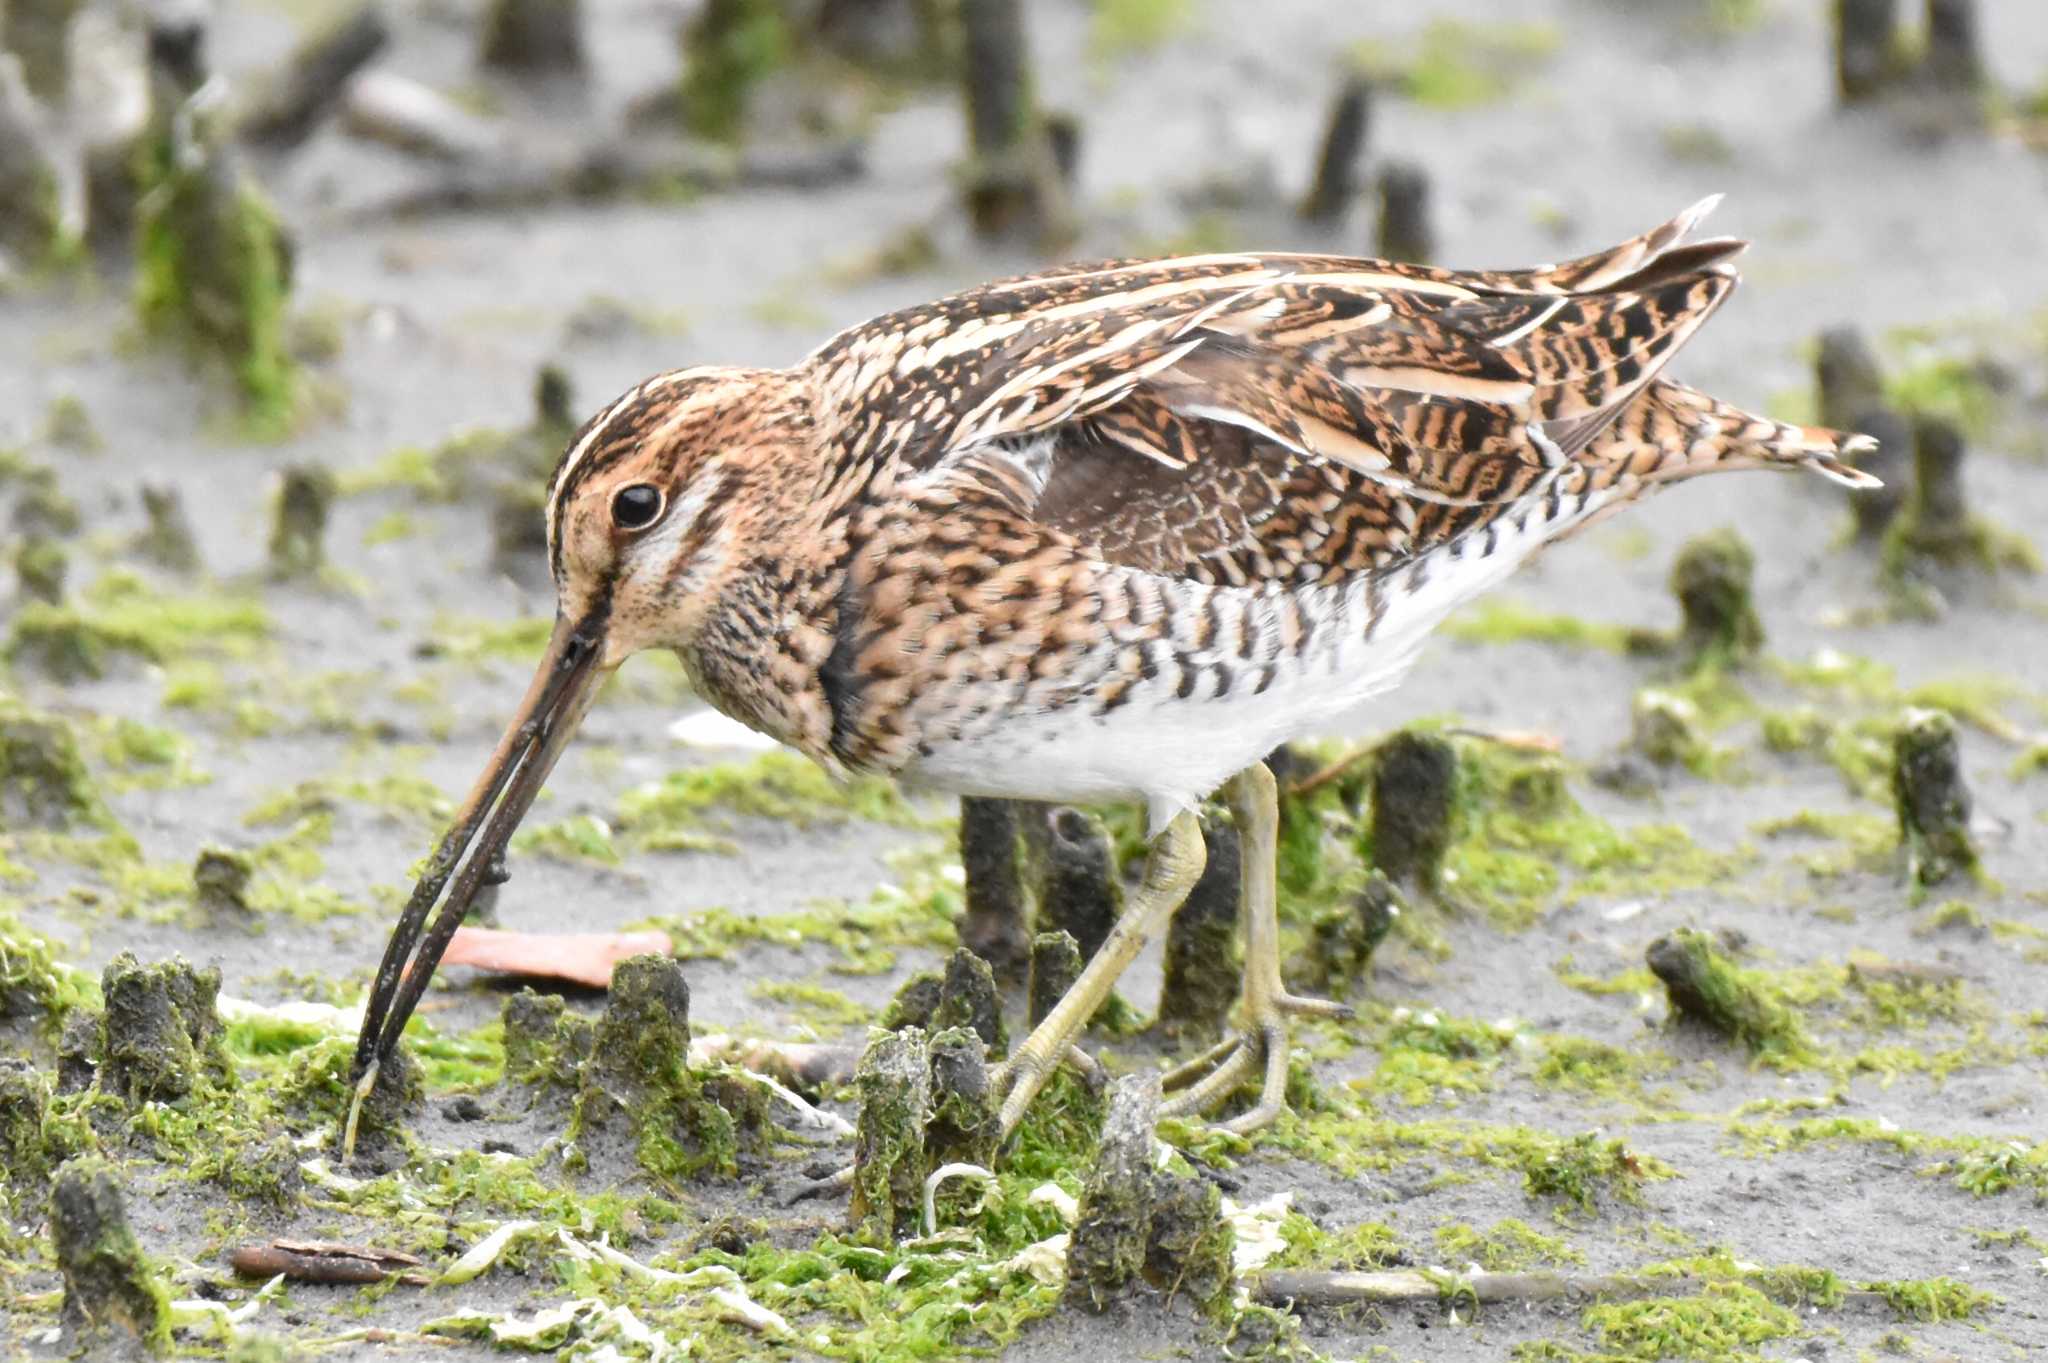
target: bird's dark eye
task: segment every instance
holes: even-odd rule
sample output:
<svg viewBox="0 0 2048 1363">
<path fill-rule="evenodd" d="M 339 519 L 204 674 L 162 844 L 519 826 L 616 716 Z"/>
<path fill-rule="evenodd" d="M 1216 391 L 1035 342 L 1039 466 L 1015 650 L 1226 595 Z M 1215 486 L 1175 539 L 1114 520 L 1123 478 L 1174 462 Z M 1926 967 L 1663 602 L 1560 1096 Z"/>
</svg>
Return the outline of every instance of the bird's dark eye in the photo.
<svg viewBox="0 0 2048 1363">
<path fill-rule="evenodd" d="M 622 530 L 636 530 L 646 528 L 657 519 L 663 508 L 663 495 L 657 487 L 647 484 L 633 484 L 625 487 L 616 492 L 612 501 L 612 514 L 615 525 Z"/>
</svg>

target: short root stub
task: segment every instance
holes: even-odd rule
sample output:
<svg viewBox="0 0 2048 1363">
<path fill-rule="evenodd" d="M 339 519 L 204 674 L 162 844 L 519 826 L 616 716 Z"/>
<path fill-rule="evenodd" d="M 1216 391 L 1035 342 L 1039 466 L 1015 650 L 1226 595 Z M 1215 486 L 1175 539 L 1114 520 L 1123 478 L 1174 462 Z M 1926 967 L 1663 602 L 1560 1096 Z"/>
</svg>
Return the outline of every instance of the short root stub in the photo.
<svg viewBox="0 0 2048 1363">
<path fill-rule="evenodd" d="M 1975 875 L 1979 856 L 1969 830 L 1972 800 L 1962 772 L 1955 722 L 1945 711 L 1908 710 L 1893 737 L 1892 788 L 1902 844 L 1906 850 L 1909 876 L 1917 886 L 1935 886 L 1958 874 Z"/>
<path fill-rule="evenodd" d="M 1678 644 L 1688 669 L 1736 664 L 1755 656 L 1762 648 L 1765 634 L 1754 603 L 1755 557 L 1746 542 L 1733 529 L 1723 529 L 1689 540 L 1681 549 L 1673 565 L 1670 585 L 1683 613 Z"/>
<path fill-rule="evenodd" d="M 899 1031 L 912 1027 L 929 1030 L 938 1011 L 945 986 L 945 974 L 938 970 L 918 971 L 905 979 L 884 1011 L 878 1025 L 888 1031 Z"/>
<path fill-rule="evenodd" d="M 274 509 L 269 558 L 272 574 L 281 578 L 309 576 L 326 565 L 325 537 L 329 516 L 336 493 L 336 483 L 332 472 L 324 467 L 299 465 L 287 468 L 282 475 Z"/>
<path fill-rule="evenodd" d="M 511 1083 L 576 1085 L 579 1065 L 588 1057 L 596 1026 L 585 1018 L 569 1012 L 561 996 L 523 988 L 505 1000 L 502 1011 L 506 1080 Z"/>
<path fill-rule="evenodd" d="M 1877 359 L 1863 332 L 1851 324 L 1828 328 L 1820 334 L 1816 349 L 1815 372 L 1820 424 L 1833 429 L 1878 435 L 1856 421 L 1858 416 L 1882 405 L 1884 398 L 1883 375 Z"/>
<path fill-rule="evenodd" d="M 1125 1076 L 1112 1089 L 1096 1160 L 1089 1172 L 1069 1246 L 1066 1301 L 1088 1311 L 1102 1312 L 1120 1298 L 1145 1290 L 1188 1297 L 1203 1308 L 1213 1307 L 1229 1289 L 1234 1236 L 1221 1215 L 1220 1192 L 1204 1179 L 1158 1170 L 1153 1163 L 1154 1134 L 1160 1103 L 1160 1084 L 1155 1074 Z"/>
<path fill-rule="evenodd" d="M 1300 211 L 1305 219 L 1330 226 L 1341 222 L 1358 197 L 1357 184 L 1359 171 L 1364 161 L 1370 132 L 1372 93 L 1370 82 L 1362 75 L 1348 76 L 1332 100 L 1319 148 L 1313 183 Z"/>
<path fill-rule="evenodd" d="M 50 1222 L 57 1263 L 64 1279 L 63 1324 L 74 1343 L 128 1339 L 152 1353 L 166 1353 L 170 1344 L 170 1307 L 165 1284 L 151 1269 L 131 1228 L 114 1168 L 98 1157 L 82 1157 L 67 1162 L 56 1174 L 50 1202 Z"/>
<path fill-rule="evenodd" d="M 591 1033 L 590 1052 L 580 1066 L 570 1131 L 588 1156 L 602 1143 L 598 1138 L 617 1131 L 630 1131 L 637 1164 L 659 1179 L 677 1181 L 712 1174 L 731 1176 L 738 1172 L 740 1153 L 761 1148 L 772 1125 L 766 1096 L 758 1084 L 713 1068 L 697 1074 L 690 1067 L 689 989 L 680 964 L 665 955 L 645 954 L 615 964 L 605 1011 Z"/>
<path fill-rule="evenodd" d="M 1799 1049 L 1804 1033 L 1797 1016 L 1750 980 L 1702 931 L 1684 928 L 1651 943 L 1646 952 L 1646 964 L 1665 986 L 1673 1017 L 1688 1019 L 1746 1047 L 1752 1054 L 1787 1053 Z"/>
<path fill-rule="evenodd" d="M 976 1034 L 985 1046 L 1000 1054 L 1007 1049 L 1007 1038 L 1002 1009 L 1002 1002 L 990 964 L 970 949 L 963 947 L 956 950 L 949 960 L 943 976 L 937 1005 L 932 1015 L 931 1029 L 964 1028 Z"/>
<path fill-rule="evenodd" d="M 1030 955 L 1030 906 L 1024 873 L 1018 801 L 968 797 L 962 799 L 959 840 L 965 879 L 965 910 L 958 929 L 962 944 L 990 963 L 998 978 L 1014 982 L 1023 977 Z"/>
<path fill-rule="evenodd" d="M 1032 940 L 1027 993 L 1029 1025 L 1035 1027 L 1047 1016 L 1080 976 L 1084 964 L 1079 945 L 1071 934 L 1063 930 L 1038 933 Z"/>
<path fill-rule="evenodd" d="M 1898 33 L 1898 0 L 1834 0 L 1834 34 L 1836 81 L 1839 100 L 1846 104 L 1870 99 L 1893 87 L 1905 73 L 1906 66 Z"/>
<path fill-rule="evenodd" d="M 580 0 L 494 0 L 486 17 L 481 55 L 483 65 L 505 71 L 526 74 L 571 74 L 581 71 L 585 61 Z"/>
<path fill-rule="evenodd" d="M 998 1109 L 980 1039 L 969 1029 L 952 1027 L 931 1036 L 929 1043 L 932 1112 L 925 1136 L 928 1162 L 935 1168 L 956 1163 L 989 1166 L 993 1161 L 1000 1134 Z M 977 1200 L 978 1192 L 968 1192 L 967 1201 Z"/>
<path fill-rule="evenodd" d="M 1443 860 L 1456 834 L 1459 758 L 1453 742 L 1440 734 L 1419 730 L 1403 730 L 1380 744 L 1372 776 L 1371 864 L 1397 885 L 1433 892 L 1440 883 Z"/>
<path fill-rule="evenodd" d="M 0 825 L 18 828 L 25 826 L 58 829 L 101 820 L 106 815 L 73 728 L 62 718 L 23 707 L 8 699 L 0 698 Z"/>
<path fill-rule="evenodd" d="M 141 489 L 141 499 L 147 519 L 146 527 L 134 540 L 134 548 L 142 557 L 171 572 L 181 574 L 195 574 L 202 566 L 191 522 L 184 509 L 180 493 L 175 486 L 144 484 Z"/>
<path fill-rule="evenodd" d="M 49 1152 L 43 1130 L 50 1094 L 46 1078 L 29 1062 L 9 1057 L 0 1059 L 0 1166 L 6 1169 L 6 1179 L 0 1183 L 0 1208 L 11 1208 L 17 1219 L 27 1217 L 30 1198 L 40 1193 L 50 1173 Z"/>
<path fill-rule="evenodd" d="M 1122 893 L 1112 839 L 1099 818 L 1078 809 L 1063 807 L 1049 811 L 1047 830 L 1041 850 L 1040 885 L 1040 928 L 1066 931 L 1074 937 L 1085 959 L 1092 958 L 1112 929 L 1122 910 Z"/>
<path fill-rule="evenodd" d="M 885 1243 L 920 1232 L 924 1183 L 932 1169 L 924 1138 L 933 1116 L 932 1065 L 926 1032 L 911 1026 L 898 1032 L 877 1032 L 862 1057 L 853 1082 L 860 1102 L 849 1214 L 852 1230 L 874 1243 Z"/>
<path fill-rule="evenodd" d="M 1241 971 L 1238 925 L 1241 884 L 1240 840 L 1234 823 L 1206 815 L 1201 822 L 1207 855 L 1203 873 L 1169 924 L 1157 1025 L 1168 1035 L 1211 1039 L 1219 1034 L 1238 993 Z"/>
<path fill-rule="evenodd" d="M 1294 969 L 1295 985 L 1311 993 L 1346 998 L 1365 978 L 1374 952 L 1407 907 L 1397 887 L 1377 870 L 1350 900 L 1331 905 L 1314 921 L 1310 948 Z"/>
<path fill-rule="evenodd" d="M 1876 449 L 1858 458 L 1857 467 L 1882 480 L 1882 488 L 1856 490 L 1846 496 L 1859 539 L 1869 544 L 1880 539 L 1905 505 L 1911 479 L 1913 441 L 1912 428 L 1901 413 L 1880 403 L 1862 408 L 1849 418 L 1848 429 L 1871 436 L 1877 443 Z"/>
<path fill-rule="evenodd" d="M 1663 688 L 1648 687 L 1636 692 L 1631 705 L 1631 742 L 1636 751 L 1659 767 L 1680 766 L 1699 771 L 1710 757 L 1711 747 L 1703 731 L 1699 707 L 1688 698 Z"/>
<path fill-rule="evenodd" d="M 224 1029 L 215 1007 L 221 980 L 218 968 L 196 969 L 181 958 L 145 966 L 125 951 L 107 965 L 101 979 L 106 1005 L 97 1039 L 101 1087 L 133 1104 L 179 1099 L 203 1086 L 231 1084 L 234 1075 L 225 1050 Z"/>
<path fill-rule="evenodd" d="M 254 921 L 247 895 L 254 870 L 248 855 L 228 848 L 203 847 L 195 860 L 192 876 L 194 903 L 213 926 L 250 926 Z"/>
<path fill-rule="evenodd" d="M 1431 189 L 1428 173 L 1420 164 L 1408 161 L 1392 161 L 1382 168 L 1376 180 L 1378 207 L 1377 254 L 1386 260 L 1422 264 L 1430 262 L 1436 254 L 1435 236 L 1431 223 L 1430 197 Z"/>
</svg>

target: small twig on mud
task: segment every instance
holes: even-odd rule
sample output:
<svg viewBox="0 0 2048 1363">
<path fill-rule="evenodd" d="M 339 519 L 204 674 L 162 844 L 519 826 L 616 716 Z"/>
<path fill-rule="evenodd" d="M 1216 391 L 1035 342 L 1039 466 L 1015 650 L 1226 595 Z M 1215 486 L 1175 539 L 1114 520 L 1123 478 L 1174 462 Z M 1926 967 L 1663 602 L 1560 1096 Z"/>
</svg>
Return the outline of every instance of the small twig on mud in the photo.
<svg viewBox="0 0 2048 1363">
<path fill-rule="evenodd" d="M 313 36 L 294 54 L 284 71 L 261 90 L 243 117 L 237 130 L 245 139 L 281 151 L 302 144 L 345 97 L 353 77 L 384 50 L 390 39 L 390 29 L 378 5 L 366 4 L 336 24 Z"/>
<path fill-rule="evenodd" d="M 858 178 L 865 170 L 863 147 L 847 142 L 776 153 L 732 150 L 679 140 L 633 140 L 602 136 L 584 143 L 533 148 L 526 139 L 503 143 L 488 162 L 465 159 L 450 163 L 436 181 L 361 205 L 348 213 L 348 220 L 359 223 L 440 213 L 527 206 L 564 200 L 588 200 L 685 189 L 701 192 L 740 188 L 820 189 Z"/>
<path fill-rule="evenodd" d="M 804 1182 L 786 1191 L 781 1198 L 783 1205 L 790 1206 L 801 1201 L 837 1195 L 844 1192 L 851 1187 L 855 1171 L 851 1165 L 829 1176 Z"/>
<path fill-rule="evenodd" d="M 816 1107 L 799 1095 L 768 1075 L 742 1068 L 736 1071 L 769 1090 L 771 1094 L 792 1110 L 796 1118 L 795 1131 L 811 1135 L 822 1135 L 836 1140 L 853 1137 L 855 1129 L 850 1122 L 836 1114 Z"/>
<path fill-rule="evenodd" d="M 1252 1297 L 1271 1304 L 1320 1305 L 1523 1302 L 1615 1300 L 1667 1295 L 1686 1290 L 1692 1279 L 1644 1274 L 1577 1276 L 1548 1273 L 1453 1272 L 1446 1270 L 1359 1272 L 1297 1270 L 1266 1273 L 1251 1280 Z M 1860 1289 L 1843 1293 L 1844 1305 L 1870 1305 L 1885 1301 L 1882 1293 Z"/>
<path fill-rule="evenodd" d="M 1348 772 L 1377 751 L 1378 743 L 1365 745 L 1346 754 L 1283 791 L 1289 797 L 1305 796 L 1341 778 Z"/>
<path fill-rule="evenodd" d="M 237 1247 L 228 1258 L 235 1273 L 250 1277 L 271 1277 L 281 1274 L 294 1281 L 335 1284 L 374 1283 L 394 1275 L 413 1285 L 424 1285 L 431 1280 L 425 1274 L 406 1271 L 423 1263 L 418 1257 L 395 1250 L 341 1243 L 276 1240 L 265 1244 L 251 1244 Z"/>
<path fill-rule="evenodd" d="M 1526 752 L 1559 753 L 1563 751 L 1563 740 L 1556 736 L 1535 731 L 1517 730 L 1490 730 L 1464 726 L 1445 728 L 1444 733 L 1450 736 L 1471 738 Z M 1285 788 L 1283 793 L 1290 797 L 1305 796 L 1341 778 L 1358 765 L 1377 753 L 1383 740 L 1375 740 L 1345 754 L 1319 770 Z"/>
<path fill-rule="evenodd" d="M 689 1058 L 693 1066 L 724 1063 L 775 1079 L 791 1087 L 813 1089 L 850 1082 L 860 1056 L 860 1047 L 804 1043 L 784 1043 L 720 1034 L 708 1034 L 692 1039 Z"/>
</svg>

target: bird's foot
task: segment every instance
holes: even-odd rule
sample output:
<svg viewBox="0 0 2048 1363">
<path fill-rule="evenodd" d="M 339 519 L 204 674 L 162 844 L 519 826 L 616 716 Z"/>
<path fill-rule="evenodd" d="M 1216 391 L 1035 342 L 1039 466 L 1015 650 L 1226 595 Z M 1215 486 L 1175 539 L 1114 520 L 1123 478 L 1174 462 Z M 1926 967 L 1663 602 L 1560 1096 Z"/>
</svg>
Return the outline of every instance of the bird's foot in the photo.
<svg viewBox="0 0 2048 1363">
<path fill-rule="evenodd" d="M 1216 1125 L 1220 1130 L 1243 1135 L 1270 1125 L 1284 1111 L 1292 1016 L 1347 1019 L 1355 1014 L 1349 1005 L 1272 990 L 1261 999 L 1247 998 L 1243 1005 L 1244 1022 L 1231 1036 L 1163 1076 L 1162 1087 L 1171 1095 L 1159 1110 L 1162 1117 L 1193 1117 L 1207 1114 L 1228 1099 L 1256 1070 L 1264 1069 L 1259 1101 L 1249 1110 Z"/>
<path fill-rule="evenodd" d="M 992 1068 L 989 1074 L 990 1094 L 1001 1102 L 1000 1117 L 1002 1138 L 1006 1139 L 1020 1121 L 1032 1101 L 1050 1080 L 1055 1067 L 1044 1063 L 1039 1052 L 1033 1050 L 1027 1042 L 1009 1059 Z M 1067 1044 L 1062 1052 L 1060 1063 L 1073 1070 L 1092 1086 L 1102 1083 L 1103 1072 L 1099 1063 L 1077 1045 Z"/>
</svg>

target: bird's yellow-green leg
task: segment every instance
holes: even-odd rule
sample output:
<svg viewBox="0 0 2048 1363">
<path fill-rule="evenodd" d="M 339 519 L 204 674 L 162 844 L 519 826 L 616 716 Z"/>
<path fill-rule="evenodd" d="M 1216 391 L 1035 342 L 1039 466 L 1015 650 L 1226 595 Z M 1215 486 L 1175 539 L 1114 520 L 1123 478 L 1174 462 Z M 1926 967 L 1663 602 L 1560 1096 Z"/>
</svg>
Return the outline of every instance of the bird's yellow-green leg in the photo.
<svg viewBox="0 0 2048 1363">
<path fill-rule="evenodd" d="M 1204 1113 L 1228 1097 L 1263 1062 L 1264 1077 L 1260 1100 L 1253 1108 L 1219 1126 L 1240 1134 L 1268 1125 L 1284 1110 L 1290 1015 L 1349 1017 L 1353 1011 L 1344 1004 L 1289 994 L 1282 984 L 1277 899 L 1278 800 L 1275 779 L 1262 763 L 1235 776 L 1227 789 L 1242 848 L 1240 910 L 1246 946 L 1238 1033 L 1164 1077 L 1165 1088 L 1178 1091 L 1160 1110 L 1163 1117 Z"/>
<path fill-rule="evenodd" d="M 1207 853 L 1196 816 L 1184 810 L 1153 840 L 1142 882 L 1111 931 L 1072 986 L 991 1079 L 995 1091 L 1004 1095 L 1000 1115 L 1002 1135 L 1007 1138 L 1089 1019 L 1108 998 L 1122 972 L 1167 923 L 1201 874 Z"/>
</svg>

